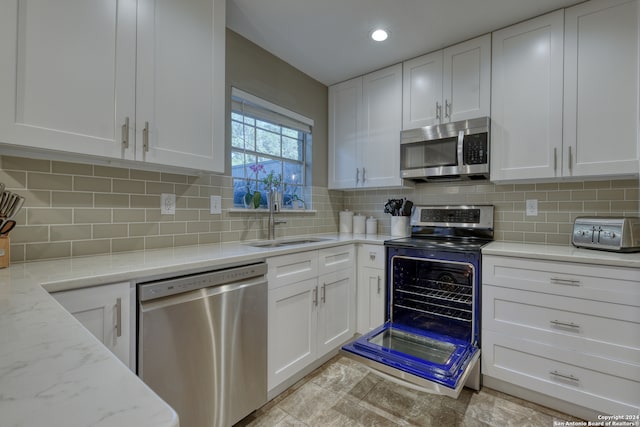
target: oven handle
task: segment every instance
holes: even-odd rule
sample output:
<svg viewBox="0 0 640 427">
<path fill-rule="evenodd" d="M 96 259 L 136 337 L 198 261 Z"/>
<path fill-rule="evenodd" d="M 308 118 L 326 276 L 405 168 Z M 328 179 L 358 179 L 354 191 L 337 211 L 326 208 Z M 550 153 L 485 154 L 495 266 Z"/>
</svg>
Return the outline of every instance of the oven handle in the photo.
<svg viewBox="0 0 640 427">
<path fill-rule="evenodd" d="M 462 130 L 458 133 L 457 154 L 457 166 L 460 167 L 464 165 L 463 160 L 464 137 L 464 133 Z"/>
</svg>

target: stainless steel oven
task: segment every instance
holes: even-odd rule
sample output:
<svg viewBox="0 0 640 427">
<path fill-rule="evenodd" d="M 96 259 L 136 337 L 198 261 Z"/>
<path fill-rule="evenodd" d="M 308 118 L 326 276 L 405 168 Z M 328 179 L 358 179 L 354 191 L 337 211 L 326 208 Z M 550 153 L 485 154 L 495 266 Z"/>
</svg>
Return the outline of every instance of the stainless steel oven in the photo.
<svg viewBox="0 0 640 427">
<path fill-rule="evenodd" d="M 343 354 L 360 361 L 386 376 L 406 382 L 425 390 L 457 398 L 465 384 L 476 389 L 480 388 L 480 288 L 481 248 L 493 239 L 493 206 L 418 206 L 414 208 L 411 221 L 412 227 L 411 237 L 386 241 L 388 294 L 385 323 L 369 333 L 362 336 L 343 347 Z"/>
</svg>

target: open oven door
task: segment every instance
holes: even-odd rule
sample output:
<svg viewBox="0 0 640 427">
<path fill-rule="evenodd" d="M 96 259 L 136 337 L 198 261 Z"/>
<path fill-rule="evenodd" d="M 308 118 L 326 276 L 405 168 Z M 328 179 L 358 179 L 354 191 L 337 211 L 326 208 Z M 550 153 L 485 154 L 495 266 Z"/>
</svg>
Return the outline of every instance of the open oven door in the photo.
<svg viewBox="0 0 640 427">
<path fill-rule="evenodd" d="M 473 379 L 472 387 L 479 390 L 479 375 L 480 349 L 468 341 L 454 338 L 429 331 L 419 330 L 404 325 L 388 322 L 342 347 L 342 354 L 364 364 L 386 378 L 428 392 L 457 398 L 470 377 Z"/>
</svg>

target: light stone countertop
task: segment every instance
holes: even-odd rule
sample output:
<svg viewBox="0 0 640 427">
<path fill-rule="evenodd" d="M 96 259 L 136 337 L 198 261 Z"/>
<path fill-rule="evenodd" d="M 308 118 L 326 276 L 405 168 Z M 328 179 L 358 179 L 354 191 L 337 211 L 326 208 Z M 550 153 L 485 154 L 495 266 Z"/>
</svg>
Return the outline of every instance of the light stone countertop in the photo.
<svg viewBox="0 0 640 427">
<path fill-rule="evenodd" d="M 571 246 L 521 243 L 501 242 L 495 241 L 482 248 L 483 255 L 494 255 L 515 257 L 555 261 L 561 261 L 632 268 L 640 268 L 640 253 L 619 253 L 575 247 Z"/>
<path fill-rule="evenodd" d="M 204 245 L 18 264 L 0 270 L 0 423 L 3 427 L 14 426 L 115 426 L 119 427 L 178 426 L 176 413 L 123 364 L 51 296 L 49 292 L 120 282 L 165 277 L 209 269 L 223 265 L 250 262 L 272 256 L 351 243 L 382 244 L 389 236 L 331 234 L 316 236 L 332 239 L 320 242 L 276 248 L 257 248 L 241 243 Z"/>
</svg>

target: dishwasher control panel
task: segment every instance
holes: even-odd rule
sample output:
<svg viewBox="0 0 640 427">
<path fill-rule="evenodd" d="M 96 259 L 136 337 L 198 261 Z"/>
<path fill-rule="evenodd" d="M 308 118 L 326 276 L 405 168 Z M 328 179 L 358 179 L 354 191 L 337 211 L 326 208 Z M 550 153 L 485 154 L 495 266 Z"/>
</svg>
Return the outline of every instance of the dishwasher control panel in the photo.
<svg viewBox="0 0 640 427">
<path fill-rule="evenodd" d="M 233 283 L 258 277 L 265 276 L 268 268 L 266 262 L 258 262 L 260 263 L 223 268 L 196 274 L 176 277 L 157 281 L 142 283 L 138 284 L 138 301 L 146 301 L 186 292 Z"/>
</svg>

